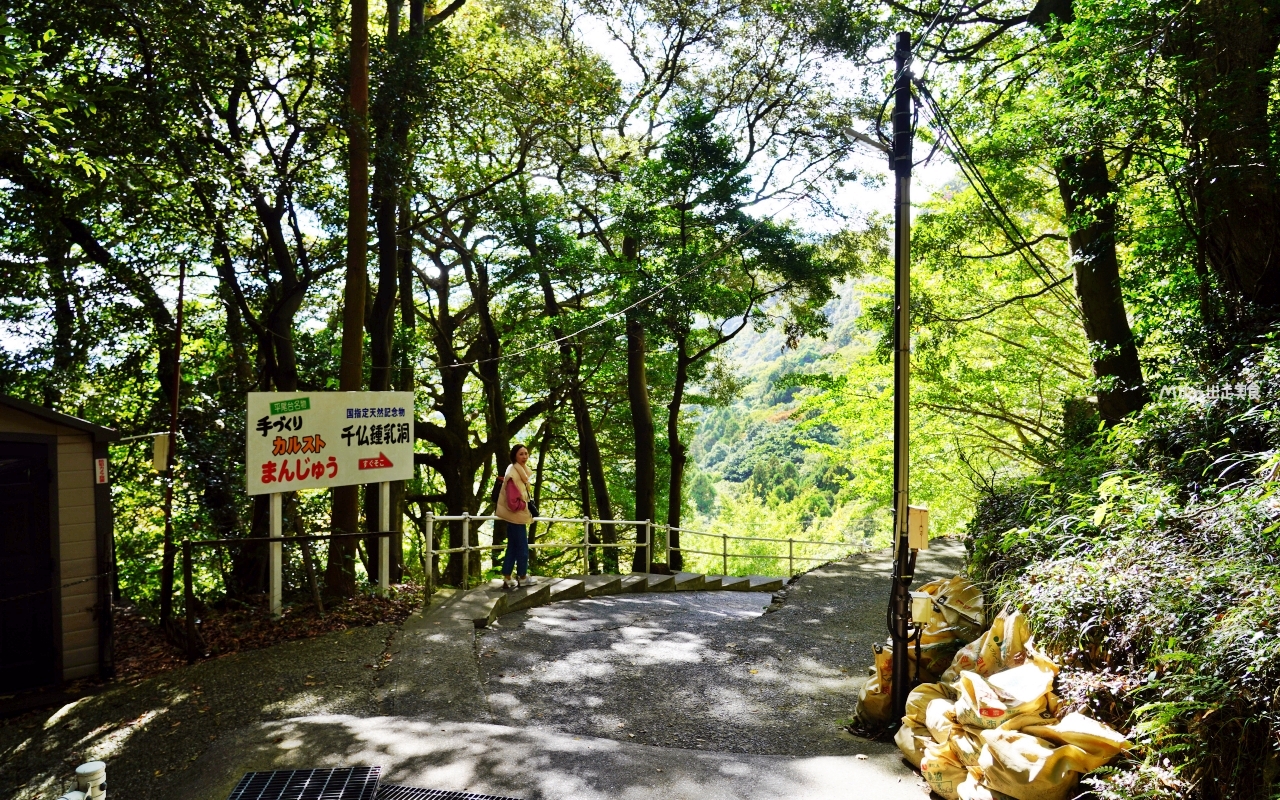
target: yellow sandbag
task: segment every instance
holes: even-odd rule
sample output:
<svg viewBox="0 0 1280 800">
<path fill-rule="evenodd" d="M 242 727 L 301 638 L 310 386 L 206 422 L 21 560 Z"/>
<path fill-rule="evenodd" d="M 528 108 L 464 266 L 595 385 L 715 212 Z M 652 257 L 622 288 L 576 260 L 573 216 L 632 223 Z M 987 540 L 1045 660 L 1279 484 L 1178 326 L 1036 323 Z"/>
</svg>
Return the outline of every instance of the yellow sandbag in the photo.
<svg viewBox="0 0 1280 800">
<path fill-rule="evenodd" d="M 882 691 L 878 675 L 873 675 L 866 682 L 860 692 L 856 715 L 864 724 L 873 725 L 882 725 L 889 721 L 892 714 L 892 698 L 890 692 Z"/>
<path fill-rule="evenodd" d="M 860 690 L 856 716 L 865 724 L 874 726 L 886 724 L 890 721 L 892 713 L 891 683 L 892 677 L 892 651 L 880 645 L 874 645 L 875 664 L 871 675 Z"/>
<path fill-rule="evenodd" d="M 1037 662 L 1030 662 L 1017 667 L 999 672 L 987 678 L 987 682 L 997 693 L 1012 715 L 1031 713 L 1044 707 L 1046 697 L 1051 691 L 1057 671 Z"/>
<path fill-rule="evenodd" d="M 1037 714 L 1044 710 L 1047 704 L 1045 696 L 1047 690 L 1038 697 L 1011 707 L 999 691 L 978 673 L 964 671 L 955 687 L 961 692 L 954 708 L 955 719 L 962 725 L 977 729 L 996 729 L 1013 717 L 1025 714 Z"/>
<path fill-rule="evenodd" d="M 968 776 L 968 769 L 956 758 L 948 744 L 933 744 L 926 747 L 920 766 L 921 774 L 932 790 L 949 800 L 958 800 L 958 787 Z"/>
<path fill-rule="evenodd" d="M 947 743 L 961 728 L 956 719 L 954 712 L 954 702 L 947 699 L 938 698 L 931 701 L 926 708 L 925 726 L 929 731 L 936 743 Z"/>
<path fill-rule="evenodd" d="M 904 718 L 903 723 L 895 735 L 894 740 L 908 761 L 919 770 L 924 754 L 924 748 L 936 744 L 927 728 L 922 725 L 917 725 Z"/>
<path fill-rule="evenodd" d="M 1073 713 L 1061 720 L 1044 720 L 1042 724 L 1024 726 L 1019 731 L 1003 730 L 987 731 L 982 734 L 985 747 L 978 763 L 983 771 L 983 783 L 1020 800 L 1055 800 L 1068 797 L 1082 773 L 1102 767 L 1131 745 L 1124 736 L 1104 725 L 1081 714 Z"/>
<path fill-rule="evenodd" d="M 1064 800 L 1072 794 L 1081 773 L 1099 768 L 1131 746 L 1126 737 L 1105 725 L 1075 712 L 1056 720 L 1059 698 L 1051 690 L 1059 667 L 1035 647 L 1026 620 L 1019 612 L 1004 611 L 993 622 L 991 630 L 958 653 L 940 683 L 922 685 L 914 691 L 896 741 L 911 762 L 916 764 L 932 789 L 945 797 L 969 800 Z"/>
<path fill-rule="evenodd" d="M 948 620 L 957 625 L 961 617 L 969 624 L 975 626 L 980 630 L 984 623 L 983 599 L 981 589 L 959 576 L 935 582 L 941 584 L 936 592 L 932 592 L 937 598 L 936 604 L 941 607 Z"/>
<path fill-rule="evenodd" d="M 949 744 L 955 757 L 960 763 L 969 768 L 978 767 L 983 743 L 980 735 L 961 726 L 955 732 L 949 740 Z"/>
<path fill-rule="evenodd" d="M 929 704 L 938 699 L 954 702 L 957 696 L 953 688 L 942 684 L 933 683 L 919 685 L 909 693 L 907 700 L 903 719 L 904 723 L 909 720 L 918 725 L 922 726 L 926 725 L 927 711 Z"/>
<path fill-rule="evenodd" d="M 959 650 L 950 667 L 939 679 L 943 682 L 953 682 L 959 679 L 960 671 L 971 671 L 985 678 L 1010 667 L 1019 666 L 1029 660 L 1041 661 L 1049 666 L 1053 663 L 1033 648 L 1027 649 L 1032 637 L 1028 623 L 1021 612 L 1005 609 L 993 620 L 991 628 L 977 639 Z"/>
<path fill-rule="evenodd" d="M 1132 743 L 1123 735 L 1108 726 L 1077 712 L 1068 713 L 1062 720 L 1045 720 L 1039 725 L 1023 727 L 1021 732 L 1047 741 L 1059 747 L 1057 752 L 1075 771 L 1088 772 L 1105 765 L 1118 755 L 1132 747 Z"/>
<path fill-rule="evenodd" d="M 993 790 L 982 783 L 980 771 L 971 769 L 967 778 L 958 788 L 959 800 L 1013 800 L 1009 795 Z"/>
<path fill-rule="evenodd" d="M 1069 761 L 1060 757 L 1057 749 L 1048 741 L 1021 731 L 989 730 L 982 733 L 984 746 L 979 759 L 983 785 L 1021 800 L 1066 800 L 1072 793 L 1077 783 L 1079 771 L 1071 769 Z"/>
</svg>

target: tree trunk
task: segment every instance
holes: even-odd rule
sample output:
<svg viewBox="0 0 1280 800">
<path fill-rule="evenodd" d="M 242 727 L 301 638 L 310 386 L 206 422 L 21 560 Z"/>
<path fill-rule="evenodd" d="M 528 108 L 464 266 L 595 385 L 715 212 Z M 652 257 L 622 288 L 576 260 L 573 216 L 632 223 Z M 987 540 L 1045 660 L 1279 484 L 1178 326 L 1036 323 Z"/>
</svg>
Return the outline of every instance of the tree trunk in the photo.
<svg viewBox="0 0 1280 800">
<path fill-rule="evenodd" d="M 1237 324 L 1257 315 L 1263 323 L 1280 318 L 1280 196 L 1274 146 L 1271 98 L 1275 59 L 1280 40 L 1280 7 L 1260 0 L 1212 0 L 1200 4 L 1170 42 L 1195 107 L 1189 127 L 1191 136 L 1202 144 L 1204 158 L 1191 187 L 1203 220 L 1207 258 L 1218 278 Z"/>
<path fill-rule="evenodd" d="M 600 519 L 614 519 L 614 514 L 599 445 L 591 418 L 590 411 L 581 383 L 579 358 L 580 352 L 568 340 L 559 344 L 560 362 L 578 437 L 578 449 L 581 473 L 585 472 L 582 486 L 587 487 L 587 477 L 594 490 L 597 511 Z M 548 314 L 554 319 L 560 317 L 561 307 L 555 296 L 549 273 L 541 269 L 539 277 Z M 616 525 L 603 525 L 601 531 L 602 540 L 607 543 L 617 543 Z M 564 336 L 564 330 L 554 321 L 551 328 L 556 339 Z M 590 498 L 584 494 L 584 516 L 591 517 Z M 613 555 L 612 570 L 617 571 L 616 549 L 608 548 Z M 531 242 L 529 250 L 536 255 L 536 248 Z"/>
<path fill-rule="evenodd" d="M 646 362 L 646 336 L 644 327 L 637 314 L 629 313 L 626 320 L 628 396 L 634 435 L 635 461 L 635 520 L 654 520 L 656 515 L 656 453 L 655 430 L 648 386 Z M 647 572 L 649 568 L 644 551 L 638 548 L 633 560 L 633 572 Z"/>
<path fill-rule="evenodd" d="M 1115 188 L 1109 176 L 1103 152 L 1095 146 L 1081 154 L 1070 154 L 1061 159 L 1057 169 L 1060 194 L 1067 214 L 1076 292 L 1081 304 L 1085 332 L 1091 348 L 1093 372 L 1099 384 L 1097 392 L 1099 413 L 1106 421 L 1115 422 L 1145 405 L 1147 397 L 1136 346 L 1126 314 L 1120 283 L 1115 234 L 1116 226 Z"/>
<path fill-rule="evenodd" d="M 341 391 L 360 391 L 363 383 L 363 339 L 367 275 L 368 169 L 369 146 L 368 139 L 368 0 L 351 0 L 350 79 L 350 107 L 347 236 L 347 265 L 344 298 L 339 387 Z M 356 541 L 348 538 L 331 540 L 325 584 L 331 593 L 341 596 L 355 595 L 355 563 Z M 335 532 L 356 532 L 359 527 L 359 486 L 334 487 L 332 494 L 332 527 Z"/>
<path fill-rule="evenodd" d="M 690 363 L 687 350 L 687 331 L 677 335 L 677 362 L 673 396 L 668 406 L 667 429 L 670 457 L 668 504 L 666 523 L 669 527 L 669 544 L 679 548 L 679 528 L 681 521 L 684 471 L 687 460 L 687 449 L 680 439 L 679 420 Z M 674 572 L 683 568 L 683 559 L 680 550 L 671 550 L 670 567 Z"/>
</svg>

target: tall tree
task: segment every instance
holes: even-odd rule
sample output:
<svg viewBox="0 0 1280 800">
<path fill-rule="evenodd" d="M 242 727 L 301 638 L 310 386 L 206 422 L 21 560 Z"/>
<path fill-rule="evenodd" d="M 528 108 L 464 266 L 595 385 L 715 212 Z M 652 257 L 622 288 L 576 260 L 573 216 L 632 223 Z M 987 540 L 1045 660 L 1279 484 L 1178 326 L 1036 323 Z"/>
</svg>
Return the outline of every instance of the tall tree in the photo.
<svg viewBox="0 0 1280 800">
<path fill-rule="evenodd" d="M 348 105 L 347 262 L 343 302 L 341 352 L 339 370 L 339 390 L 344 391 L 359 391 L 363 384 L 363 343 L 367 276 L 369 139 L 368 124 L 369 49 L 367 0 L 351 0 L 349 99 Z M 331 540 L 325 581 L 329 591 L 341 597 L 355 594 L 355 567 L 356 541 L 351 538 Z M 359 486 L 343 486 L 332 489 L 332 528 L 335 533 L 355 533 L 359 527 Z"/>
</svg>

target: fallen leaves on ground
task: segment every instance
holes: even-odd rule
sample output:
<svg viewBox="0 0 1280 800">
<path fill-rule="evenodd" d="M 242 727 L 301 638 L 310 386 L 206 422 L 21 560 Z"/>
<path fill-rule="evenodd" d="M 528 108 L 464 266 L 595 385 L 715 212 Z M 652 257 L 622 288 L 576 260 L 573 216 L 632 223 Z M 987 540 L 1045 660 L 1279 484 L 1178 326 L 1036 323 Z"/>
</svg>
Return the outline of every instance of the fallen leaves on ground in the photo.
<svg viewBox="0 0 1280 800">
<path fill-rule="evenodd" d="M 362 595 L 347 600 L 326 602 L 326 612 L 321 616 L 314 604 L 302 602 L 286 606 L 280 619 L 272 619 L 267 609 L 265 596 L 252 598 L 247 602 L 229 602 L 225 608 L 207 608 L 201 616 L 197 629 L 204 641 L 201 657 L 218 657 L 237 652 L 258 649 L 289 640 L 308 638 L 331 632 L 380 624 L 399 624 L 423 603 L 424 587 L 411 584 L 396 585 L 390 598 Z M 185 648 L 171 641 L 158 626 L 133 607 L 121 604 L 114 607 L 116 674 L 118 680 L 135 681 L 186 665 Z M 180 617 L 177 621 L 179 630 L 183 624 Z"/>
</svg>

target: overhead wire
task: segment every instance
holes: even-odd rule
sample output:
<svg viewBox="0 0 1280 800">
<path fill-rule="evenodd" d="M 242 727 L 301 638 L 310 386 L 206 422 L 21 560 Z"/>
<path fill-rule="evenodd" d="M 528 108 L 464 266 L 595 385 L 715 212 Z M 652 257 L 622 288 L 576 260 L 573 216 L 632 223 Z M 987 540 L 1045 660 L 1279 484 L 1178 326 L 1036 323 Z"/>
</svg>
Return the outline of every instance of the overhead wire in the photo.
<svg viewBox="0 0 1280 800">
<path fill-rule="evenodd" d="M 947 114 L 923 82 L 916 81 L 920 96 L 924 98 L 937 125 L 940 137 L 950 141 L 950 154 L 960 168 L 966 179 L 978 194 L 979 199 L 1026 264 L 1052 294 L 1070 308 L 1076 309 L 1075 300 L 1060 290 L 1063 279 L 1055 276 L 1052 269 L 1028 241 L 1017 224 L 984 177 L 950 121 Z"/>
</svg>

